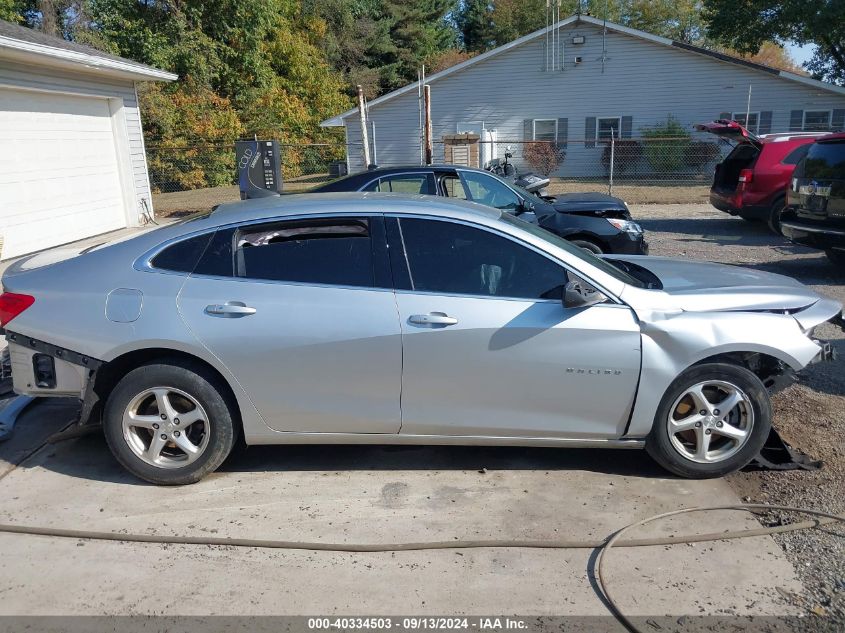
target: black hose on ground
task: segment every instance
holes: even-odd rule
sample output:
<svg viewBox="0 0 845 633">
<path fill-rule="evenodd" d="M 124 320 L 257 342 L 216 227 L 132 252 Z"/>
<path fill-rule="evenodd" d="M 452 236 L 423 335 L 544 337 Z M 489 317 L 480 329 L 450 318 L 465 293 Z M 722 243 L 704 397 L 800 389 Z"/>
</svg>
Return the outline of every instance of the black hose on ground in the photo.
<svg viewBox="0 0 845 633">
<path fill-rule="evenodd" d="M 605 576 L 605 567 L 609 551 L 613 548 L 655 546 L 746 538 L 809 529 L 836 522 L 845 522 L 845 516 L 796 507 L 759 504 L 738 504 L 732 505 L 690 508 L 659 514 L 628 525 L 604 540 L 465 540 L 376 544 L 333 543 L 196 536 L 167 536 L 94 531 L 9 524 L 0 524 L 0 532 L 4 533 L 105 541 L 261 548 L 338 552 L 372 553 L 406 551 L 489 548 L 578 549 L 601 549 L 596 562 L 596 580 L 614 616 L 633 633 L 641 633 L 621 610 L 609 590 Z M 673 537 L 646 538 L 622 540 L 622 536 L 633 529 L 661 519 L 686 513 L 719 511 L 717 510 L 738 510 L 742 511 L 769 510 L 787 511 L 818 517 L 813 520 L 777 526 Z"/>
</svg>

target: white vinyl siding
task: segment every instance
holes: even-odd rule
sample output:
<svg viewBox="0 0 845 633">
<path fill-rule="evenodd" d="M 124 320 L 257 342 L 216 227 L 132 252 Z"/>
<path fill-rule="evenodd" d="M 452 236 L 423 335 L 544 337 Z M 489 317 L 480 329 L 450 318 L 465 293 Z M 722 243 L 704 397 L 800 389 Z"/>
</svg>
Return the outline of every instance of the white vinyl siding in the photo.
<svg viewBox="0 0 845 633">
<path fill-rule="evenodd" d="M 602 28 L 584 22 L 560 28 L 561 42 L 569 42 L 575 33 L 586 37 L 585 43 L 577 47 L 583 63 L 574 66 L 570 50 L 563 69 L 554 73 L 543 72 L 544 49 L 542 36 L 431 82 L 434 162 L 444 161 L 442 136 L 452 134 L 460 121 L 483 121 L 487 130 L 496 130 L 500 157 L 505 145 L 513 142 L 514 163 L 522 170 L 521 141 L 532 139 L 525 129 L 525 121 L 550 118 L 559 112 L 568 119 L 566 159 L 554 175 L 566 177 L 592 176 L 606 173 L 601 163 L 602 150 L 596 142 L 597 118 L 623 114 L 625 121 L 618 122 L 620 139 L 630 129 L 630 138 L 639 138 L 642 128 L 664 122 L 670 113 L 699 140 L 714 141 L 712 135 L 699 135 L 692 130 L 692 124 L 713 120 L 719 112 L 727 112 L 727 106 L 744 112 L 749 84 L 753 84 L 751 110 L 770 113 L 770 132 L 788 131 L 793 110 L 836 110 L 845 108 L 845 96 L 752 68 L 609 30 L 606 39 L 608 61 L 602 74 Z M 419 113 L 416 88 L 369 107 L 369 115 L 376 125 L 379 164 L 386 167 L 420 163 Z M 351 172 L 364 170 L 359 145 L 348 148 Z M 361 140 L 355 113 L 344 118 L 352 144 Z M 589 135 L 587 125 L 591 120 L 595 125 Z"/>
</svg>

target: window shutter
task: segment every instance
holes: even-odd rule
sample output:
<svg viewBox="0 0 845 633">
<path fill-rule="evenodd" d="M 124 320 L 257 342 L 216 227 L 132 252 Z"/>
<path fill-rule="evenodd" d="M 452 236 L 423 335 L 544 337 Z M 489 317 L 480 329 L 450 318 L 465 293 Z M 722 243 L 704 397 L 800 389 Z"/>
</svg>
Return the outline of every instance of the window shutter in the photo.
<svg viewBox="0 0 845 633">
<path fill-rule="evenodd" d="M 585 120 L 585 138 L 584 147 L 590 148 L 596 146 L 595 140 L 596 134 L 596 117 L 587 117 Z"/>
<path fill-rule="evenodd" d="M 760 134 L 767 134 L 771 132 L 772 122 L 772 111 L 761 111 L 759 117 L 759 121 L 758 130 Z"/>
<path fill-rule="evenodd" d="M 631 138 L 632 132 L 632 116 L 623 116 L 621 119 L 621 138 Z"/>
<path fill-rule="evenodd" d="M 557 127 L 557 136 L 556 140 L 559 145 L 564 148 L 567 146 L 568 134 L 568 118 L 558 118 Z"/>
<path fill-rule="evenodd" d="M 790 114 L 790 118 L 789 131 L 801 131 L 803 127 L 803 110 L 792 110 Z"/>
<path fill-rule="evenodd" d="M 832 114 L 831 129 L 835 131 L 845 131 L 845 109 L 834 109 Z"/>
<path fill-rule="evenodd" d="M 718 118 L 720 119 L 731 120 L 732 118 L 732 113 L 730 112 L 721 112 Z"/>
<path fill-rule="evenodd" d="M 533 141 L 533 119 L 524 119 L 524 126 L 523 141 Z"/>
</svg>

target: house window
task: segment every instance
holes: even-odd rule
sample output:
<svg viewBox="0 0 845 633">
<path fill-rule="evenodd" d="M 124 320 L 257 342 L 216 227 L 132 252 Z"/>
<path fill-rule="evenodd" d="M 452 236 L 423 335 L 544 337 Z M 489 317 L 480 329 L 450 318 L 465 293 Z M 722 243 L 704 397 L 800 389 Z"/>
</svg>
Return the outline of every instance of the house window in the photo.
<svg viewBox="0 0 845 633">
<path fill-rule="evenodd" d="M 827 110 L 819 111 L 809 111 L 805 110 L 803 116 L 803 131 L 826 131 L 831 129 L 831 111 Z"/>
<path fill-rule="evenodd" d="M 759 129 L 760 112 L 748 112 L 748 122 L 746 122 L 746 112 L 733 112 L 730 118 L 740 124 L 748 130 L 754 133 L 758 133 Z"/>
<path fill-rule="evenodd" d="M 621 117 L 602 117 L 597 118 L 596 135 L 596 139 L 599 141 L 608 141 L 612 138 L 620 138 L 621 122 Z"/>
<path fill-rule="evenodd" d="M 532 140 L 539 141 L 549 141 L 553 142 L 557 140 L 557 119 L 535 119 L 533 122 L 533 136 Z"/>
</svg>

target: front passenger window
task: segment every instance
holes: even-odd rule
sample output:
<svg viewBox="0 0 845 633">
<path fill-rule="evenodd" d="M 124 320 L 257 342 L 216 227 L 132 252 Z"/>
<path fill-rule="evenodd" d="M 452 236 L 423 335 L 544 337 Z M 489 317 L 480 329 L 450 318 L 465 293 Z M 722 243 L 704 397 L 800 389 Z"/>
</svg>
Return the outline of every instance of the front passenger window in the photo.
<svg viewBox="0 0 845 633">
<path fill-rule="evenodd" d="M 411 218 L 399 219 L 399 231 L 404 247 L 404 260 L 409 270 L 410 290 L 451 294 L 529 299 L 561 299 L 563 287 L 567 280 L 566 270 L 555 262 L 529 248 L 487 230 L 453 222 Z"/>
</svg>

